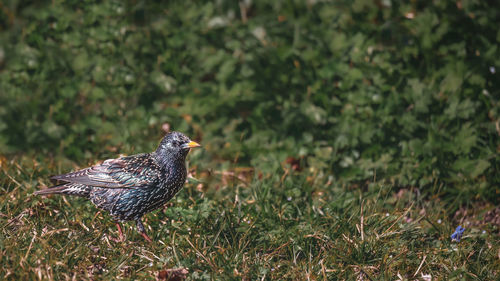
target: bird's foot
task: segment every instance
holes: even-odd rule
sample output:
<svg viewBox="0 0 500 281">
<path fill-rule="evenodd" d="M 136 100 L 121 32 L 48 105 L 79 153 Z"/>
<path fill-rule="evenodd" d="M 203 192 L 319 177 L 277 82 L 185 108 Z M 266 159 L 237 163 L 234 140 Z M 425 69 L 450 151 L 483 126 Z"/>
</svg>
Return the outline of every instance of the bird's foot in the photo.
<svg viewBox="0 0 500 281">
<path fill-rule="evenodd" d="M 150 243 L 152 243 L 153 242 L 151 238 L 144 232 L 141 233 L 141 234 L 144 238 L 146 240 Z"/>
<path fill-rule="evenodd" d="M 152 243 L 152 239 L 147 235 L 144 227 L 141 220 L 139 219 L 137 219 L 136 222 L 138 232 L 144 237 L 144 239 L 151 243 Z"/>
<path fill-rule="evenodd" d="M 117 243 L 122 242 L 126 241 L 125 240 L 125 237 L 122 230 L 121 226 L 117 221 L 116 225 L 118 229 L 119 234 L 119 238 L 111 238 L 109 239 Z"/>
</svg>

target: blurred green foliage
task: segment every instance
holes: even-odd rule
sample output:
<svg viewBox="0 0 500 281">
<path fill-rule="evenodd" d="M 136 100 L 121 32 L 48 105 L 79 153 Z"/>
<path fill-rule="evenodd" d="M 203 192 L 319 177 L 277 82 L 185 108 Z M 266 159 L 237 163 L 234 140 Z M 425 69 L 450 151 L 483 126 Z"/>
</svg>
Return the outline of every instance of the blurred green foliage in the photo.
<svg viewBox="0 0 500 281">
<path fill-rule="evenodd" d="M 462 0 L 448 1 L 345 0 L 135 1 L 20 1 L 0 1 L 0 279 L 22 280 L 26 279 L 157 280 L 166 269 L 187 268 L 192 280 L 228 279 L 233 280 L 285 279 L 296 280 L 413 279 L 417 278 L 498 280 L 498 204 L 500 197 L 500 87 L 500 19 L 497 1 Z M 124 223 L 126 242 L 112 242 L 117 233 L 109 216 L 100 213 L 87 201 L 75 198 L 31 196 L 33 190 L 49 185 L 49 175 L 78 168 L 118 154 L 152 151 L 167 127 L 184 132 L 205 146 L 189 154 L 190 170 L 195 177 L 165 208 L 144 216 L 147 230 L 156 242 L 146 245 L 131 223 Z M 468 228 L 461 243 L 450 242 L 450 235 L 459 223 Z"/>
<path fill-rule="evenodd" d="M 6 154 L 25 152 L 46 156 L 52 154 L 79 161 L 124 152 L 149 151 L 161 136 L 161 125 L 168 122 L 173 129 L 185 132 L 205 144 L 204 162 L 206 167 L 237 161 L 239 165 L 250 165 L 264 172 L 275 171 L 287 157 L 295 157 L 316 177 L 329 177 L 343 185 L 382 179 L 398 186 L 417 186 L 436 193 L 444 192 L 463 202 L 474 196 L 498 202 L 500 190 L 499 153 L 500 92 L 498 71 L 500 67 L 500 19 L 496 1 L 461 0 L 457 1 L 263 1 L 250 1 L 171 1 L 151 3 L 144 1 L 5 1 L 0 7 L 0 152 Z"/>
</svg>

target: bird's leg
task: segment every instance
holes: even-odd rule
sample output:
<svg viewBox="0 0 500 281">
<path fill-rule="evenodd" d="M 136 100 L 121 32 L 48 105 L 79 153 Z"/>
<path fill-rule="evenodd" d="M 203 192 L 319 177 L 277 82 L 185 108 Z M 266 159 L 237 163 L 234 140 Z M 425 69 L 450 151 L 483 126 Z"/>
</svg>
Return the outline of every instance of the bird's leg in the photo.
<svg viewBox="0 0 500 281">
<path fill-rule="evenodd" d="M 141 219 L 137 219 L 136 222 L 138 232 L 149 242 L 151 243 L 152 241 L 152 239 L 147 235 L 144 227 L 142 223 Z"/>
<path fill-rule="evenodd" d="M 119 238 L 111 237 L 109 237 L 110 240 L 115 242 L 117 243 L 126 241 L 125 240 L 125 239 L 121 226 L 117 220 L 115 223 L 118 229 L 119 234 Z"/>
<path fill-rule="evenodd" d="M 118 223 L 120 222 L 116 222 L 116 225 L 118 229 L 119 234 L 119 238 L 121 242 L 125 241 L 125 238 L 120 224 Z"/>
</svg>

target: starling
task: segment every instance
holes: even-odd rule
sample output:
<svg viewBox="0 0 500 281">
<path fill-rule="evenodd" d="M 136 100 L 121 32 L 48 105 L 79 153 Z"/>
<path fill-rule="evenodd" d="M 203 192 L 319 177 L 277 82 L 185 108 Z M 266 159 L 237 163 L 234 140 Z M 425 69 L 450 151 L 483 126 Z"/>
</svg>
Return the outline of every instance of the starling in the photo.
<svg viewBox="0 0 500 281">
<path fill-rule="evenodd" d="M 170 200 L 183 187 L 187 175 L 185 159 L 190 149 L 200 145 L 179 132 L 171 132 L 164 137 L 155 152 L 127 156 L 115 159 L 109 159 L 100 164 L 88 168 L 65 174 L 55 176 L 50 179 L 62 182 L 62 184 L 46 189 L 37 191 L 33 194 L 39 195 L 58 194 L 80 196 L 88 199 L 98 208 L 109 212 L 115 221 L 119 231 L 120 238 L 123 242 L 123 234 L 119 222 L 132 220 L 136 222 L 137 229 L 146 240 L 152 241 L 146 233 L 141 220 L 142 216 L 160 207 Z"/>
</svg>

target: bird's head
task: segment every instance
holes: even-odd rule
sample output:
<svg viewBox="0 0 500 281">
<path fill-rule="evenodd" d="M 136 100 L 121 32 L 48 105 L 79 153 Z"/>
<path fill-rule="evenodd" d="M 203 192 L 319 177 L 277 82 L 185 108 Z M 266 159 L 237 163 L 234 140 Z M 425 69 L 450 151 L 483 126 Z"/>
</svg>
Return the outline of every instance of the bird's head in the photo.
<svg viewBox="0 0 500 281">
<path fill-rule="evenodd" d="M 186 156 L 191 148 L 199 147 L 199 144 L 191 140 L 183 134 L 179 132 L 170 132 L 163 138 L 158 147 L 156 151 L 156 155 L 161 162 L 166 164 L 170 161 L 175 161 L 177 160 L 184 161 Z"/>
</svg>

